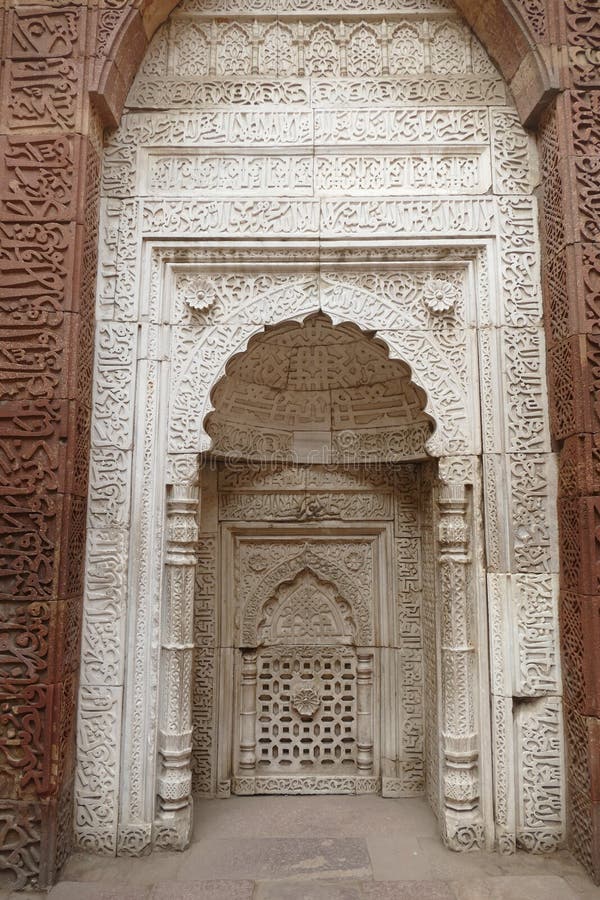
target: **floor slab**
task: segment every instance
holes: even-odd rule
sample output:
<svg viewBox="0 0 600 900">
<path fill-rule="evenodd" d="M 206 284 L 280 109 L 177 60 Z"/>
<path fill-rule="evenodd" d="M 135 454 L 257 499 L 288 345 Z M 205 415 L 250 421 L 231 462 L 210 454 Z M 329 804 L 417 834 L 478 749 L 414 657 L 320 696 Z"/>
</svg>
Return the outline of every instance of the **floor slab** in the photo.
<svg viewBox="0 0 600 900">
<path fill-rule="evenodd" d="M 507 876 L 450 883 L 458 900 L 578 900 L 576 893 L 572 890 L 563 878 L 552 876 L 512 876 Z"/>
<path fill-rule="evenodd" d="M 244 834 L 250 831 L 254 837 L 294 837 L 310 835 L 316 837 L 354 836 L 363 838 L 373 834 L 405 834 L 434 837 L 437 833 L 437 823 L 430 809 L 421 798 L 410 798 L 399 802 L 374 795 L 352 796 L 298 796 L 232 797 L 226 801 L 220 800 L 196 801 L 193 841 L 208 837 L 229 837 L 233 834 Z"/>
<path fill-rule="evenodd" d="M 148 900 L 253 900 L 255 886 L 253 881 L 247 880 L 213 880 L 213 881 L 179 882 L 170 881 L 156 884 L 151 891 Z"/>
<path fill-rule="evenodd" d="M 323 877 L 324 872 L 330 877 L 350 878 L 365 878 L 371 875 L 370 860 L 365 840 L 360 838 L 276 838 L 272 837 L 250 838 L 240 836 L 227 839 L 202 839 L 194 844 L 195 853 L 188 852 L 178 868 L 177 880 L 225 878 L 283 879 L 298 876 L 309 878 Z"/>
<path fill-rule="evenodd" d="M 363 900 L 363 894 L 360 883 L 342 880 L 338 881 L 325 880 L 311 882 L 299 881 L 257 882 L 256 889 L 252 900 Z"/>
<path fill-rule="evenodd" d="M 225 800 L 200 800 L 196 801 L 194 837 L 189 848 L 181 853 L 157 851 L 143 858 L 108 858 L 76 853 L 66 865 L 61 882 L 49 893 L 49 900 L 600 900 L 600 891 L 568 852 L 562 851 L 543 857 L 520 852 L 511 856 L 485 852 L 453 853 L 445 848 L 439 836 L 436 819 L 424 799 L 390 800 L 375 796 L 350 797 L 320 796 L 316 797 L 238 797 Z M 0 900 L 23 900 L 23 895 L 0 893 Z"/>
<path fill-rule="evenodd" d="M 450 886 L 446 882 L 425 880 L 426 881 L 384 881 L 365 883 L 361 886 L 363 900 L 456 900 L 456 896 Z"/>
</svg>

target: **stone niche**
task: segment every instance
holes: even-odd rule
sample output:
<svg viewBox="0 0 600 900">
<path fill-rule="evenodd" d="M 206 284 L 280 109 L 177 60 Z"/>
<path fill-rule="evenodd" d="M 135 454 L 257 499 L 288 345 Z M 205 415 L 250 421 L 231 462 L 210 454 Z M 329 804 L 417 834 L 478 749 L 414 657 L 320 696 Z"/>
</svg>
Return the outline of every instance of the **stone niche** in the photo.
<svg viewBox="0 0 600 900">
<path fill-rule="evenodd" d="M 106 143 L 104 163 L 76 792 L 76 831 L 81 846 L 103 853 L 141 854 L 153 846 L 183 847 L 190 837 L 193 792 L 209 796 L 263 792 L 380 791 L 393 799 L 426 792 L 449 847 L 550 850 L 563 840 L 564 804 L 561 689 L 556 614 L 555 460 L 550 448 L 541 312 L 535 154 L 500 77 L 480 45 L 447 0 L 253 0 L 184 0 L 157 32 L 131 90 L 122 122 Z"/>
<path fill-rule="evenodd" d="M 283 325 L 269 329 L 264 337 L 254 339 L 246 351 L 228 363 L 225 376 L 212 393 L 211 401 L 216 408 L 206 419 L 206 431 L 212 441 L 213 453 L 238 457 L 324 463 L 419 458 L 426 456 L 425 445 L 432 430 L 430 420 L 423 410 L 426 402 L 424 392 L 410 382 L 410 369 L 401 362 L 389 359 L 389 351 L 383 343 L 367 339 L 354 324 L 333 326 L 327 317 L 315 314 L 301 324 Z"/>
<path fill-rule="evenodd" d="M 251 341 L 246 351 L 230 360 L 210 399 L 215 409 L 206 417 L 206 430 L 214 446 L 202 467 L 199 533 L 214 572 L 211 597 L 206 594 L 202 566 L 198 566 L 194 616 L 199 637 L 195 646 L 211 664 L 212 680 L 201 665 L 194 703 L 193 787 L 197 793 L 382 793 L 390 797 L 412 796 L 424 792 L 424 667 L 422 621 L 421 520 L 428 515 L 429 553 L 432 535 L 431 508 L 422 498 L 421 460 L 429 460 L 425 445 L 435 426 L 424 411 L 426 395 L 411 382 L 408 366 L 390 358 L 387 346 L 350 324 L 335 325 L 320 312 L 303 320 L 271 327 Z M 430 705 L 437 706 L 436 652 L 428 653 Z M 427 758 L 438 759 L 436 733 Z M 213 646 L 205 641 L 207 616 Z M 429 581 L 428 603 L 434 603 L 433 584 Z M 215 703 L 206 701 L 216 688 Z M 435 631 L 427 636 L 435 647 Z"/>
<path fill-rule="evenodd" d="M 200 516 L 200 538 L 214 555 L 216 595 L 199 594 L 203 581 L 199 574 L 196 587 L 196 623 L 203 622 L 211 607 L 218 642 L 203 652 L 211 657 L 220 685 L 215 698 L 213 732 L 219 751 L 209 757 L 204 739 L 195 740 L 193 754 L 194 786 L 198 793 L 382 793 L 390 797 L 415 796 L 426 790 L 424 708 L 426 683 L 429 691 L 429 706 L 436 707 L 435 632 L 423 636 L 423 604 L 434 604 L 433 583 L 425 577 L 425 600 L 422 573 L 422 530 L 427 551 L 432 551 L 431 502 L 420 502 L 431 485 L 418 464 L 354 466 L 283 463 L 254 464 L 217 462 L 202 469 L 204 496 L 216 495 L 218 515 L 211 522 Z M 202 678 L 194 705 L 194 723 L 198 736 L 204 736 L 207 724 L 206 683 Z M 437 760 L 437 737 L 428 741 L 429 775 L 435 780 L 433 760 Z M 427 662 L 434 667 L 425 673 L 424 644 L 428 646 Z M 431 608 L 426 621 L 436 621 Z"/>
</svg>

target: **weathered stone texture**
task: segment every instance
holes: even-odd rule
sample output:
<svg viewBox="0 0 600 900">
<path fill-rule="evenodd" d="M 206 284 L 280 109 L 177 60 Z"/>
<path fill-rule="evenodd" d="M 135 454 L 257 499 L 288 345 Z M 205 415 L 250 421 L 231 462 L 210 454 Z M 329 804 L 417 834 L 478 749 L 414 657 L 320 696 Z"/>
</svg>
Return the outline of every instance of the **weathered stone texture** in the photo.
<svg viewBox="0 0 600 900">
<path fill-rule="evenodd" d="M 13 873 L 18 886 L 51 884 L 69 849 L 72 821 L 74 750 L 86 498 L 97 208 L 98 156 L 90 141 L 90 109 L 86 94 L 86 54 L 94 14 L 83 4 L 47 6 L 9 5 L 4 14 L 0 155 L 0 326 L 2 337 L 0 415 L 2 466 L 1 512 L 3 540 L 0 613 L 3 649 L 0 661 L 3 719 L 0 731 L 0 760 L 4 839 L 0 854 L 0 865 Z"/>
<path fill-rule="evenodd" d="M 90 93 L 105 126 L 117 124 L 131 82 L 153 33 L 175 4 L 172 0 L 101 0 L 37 5 L 7 0 L 0 10 L 3 60 L 0 73 L 0 327 L 2 338 L 0 392 L 1 526 L 2 530 L 0 695 L 5 719 L 0 729 L 0 866 L 13 873 L 18 886 L 50 884 L 68 852 L 72 806 L 74 723 L 88 466 L 101 126 L 90 106 Z M 598 396 L 600 373 L 598 322 L 600 278 L 600 128 L 600 6 L 583 0 L 525 0 L 516 2 L 528 32 L 523 32 L 502 0 L 455 0 L 511 87 L 523 122 L 538 126 L 541 153 L 546 327 L 554 438 L 562 443 L 560 518 L 562 610 L 572 847 L 600 879 L 599 698 L 597 598 L 600 587 L 600 452 Z M 568 64 L 559 66 L 557 48 L 565 45 Z"/>
<path fill-rule="evenodd" d="M 598 879 L 600 875 L 598 796 L 592 784 L 597 782 L 598 751 L 596 742 L 600 673 L 597 662 L 599 654 L 598 609 L 600 577 L 598 445 L 600 422 L 598 406 L 599 374 L 599 265 L 600 211 L 598 186 L 600 139 L 598 128 L 599 88 L 597 57 L 600 35 L 600 6 L 580 0 L 568 0 L 555 6 L 558 42 L 567 46 L 568 66 L 561 71 L 561 93 L 542 118 L 539 136 L 542 164 L 543 232 L 546 257 L 545 301 L 549 383 L 554 437 L 561 442 L 559 516 L 562 590 L 561 607 L 570 816 L 569 829 L 571 846 Z"/>
</svg>

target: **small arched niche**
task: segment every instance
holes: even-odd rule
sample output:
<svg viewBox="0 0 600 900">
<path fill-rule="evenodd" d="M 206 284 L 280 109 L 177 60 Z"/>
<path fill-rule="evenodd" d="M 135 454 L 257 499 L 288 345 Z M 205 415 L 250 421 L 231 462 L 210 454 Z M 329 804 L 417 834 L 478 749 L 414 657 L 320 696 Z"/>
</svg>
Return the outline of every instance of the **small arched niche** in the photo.
<svg viewBox="0 0 600 900">
<path fill-rule="evenodd" d="M 214 455 L 257 460 L 295 461 L 301 463 L 357 463 L 424 459 L 428 456 L 425 446 L 433 430 L 431 418 L 425 413 L 426 395 L 412 380 L 409 367 L 400 361 L 391 359 L 385 343 L 349 323 L 334 325 L 328 316 L 316 312 L 301 322 L 285 323 L 271 327 L 251 340 L 247 350 L 229 361 L 224 376 L 216 386 L 211 397 L 214 409 L 206 418 L 206 430 L 212 440 Z"/>
</svg>

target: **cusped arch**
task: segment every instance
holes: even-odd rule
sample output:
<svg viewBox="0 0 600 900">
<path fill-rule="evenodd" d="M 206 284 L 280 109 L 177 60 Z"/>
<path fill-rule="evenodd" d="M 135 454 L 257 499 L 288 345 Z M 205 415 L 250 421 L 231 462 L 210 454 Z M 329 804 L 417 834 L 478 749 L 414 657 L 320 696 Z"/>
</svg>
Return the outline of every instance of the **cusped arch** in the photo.
<svg viewBox="0 0 600 900">
<path fill-rule="evenodd" d="M 275 595 L 281 585 L 294 582 L 304 571 L 309 571 L 321 582 L 335 585 L 337 592 L 350 607 L 354 626 L 354 636 L 357 644 L 369 646 L 373 639 L 373 626 L 369 601 L 364 596 L 349 572 L 345 571 L 342 566 L 319 554 L 313 545 L 305 544 L 299 549 L 298 553 L 272 568 L 246 598 L 240 598 L 242 610 L 241 615 L 240 642 L 242 646 L 250 647 L 255 645 L 262 611 L 266 602 Z"/>
<path fill-rule="evenodd" d="M 443 346 L 432 334 L 377 328 L 377 307 L 373 306 L 370 312 L 366 308 L 358 323 L 336 316 L 335 311 L 325 317 L 332 323 L 336 320 L 348 327 L 354 328 L 385 349 L 388 359 L 406 367 L 409 381 L 424 397 L 422 414 L 431 424 L 428 437 L 423 427 L 422 452 L 413 451 L 410 459 L 470 454 L 476 451 L 478 436 L 472 432 L 476 424 L 468 413 L 468 385 L 458 371 L 452 348 Z M 209 416 L 215 411 L 214 398 L 217 387 L 226 374 L 228 365 L 247 351 L 253 341 L 260 340 L 269 330 L 269 326 L 232 323 L 202 330 L 197 338 L 184 348 L 180 348 L 181 356 L 172 395 L 169 429 L 169 450 L 176 453 L 193 453 L 210 452 L 215 448 L 206 427 Z M 302 324 L 313 316 L 324 314 L 318 308 L 308 313 L 304 310 L 277 326 Z M 394 458 L 410 458 L 398 451 Z M 243 435 L 239 434 L 240 448 L 243 443 Z"/>
<path fill-rule="evenodd" d="M 454 4 L 498 68 L 511 91 L 522 123 L 527 127 L 535 127 L 541 114 L 557 91 L 559 84 L 558 73 L 550 61 L 552 57 L 539 34 L 533 30 L 525 14 L 520 11 L 515 0 L 454 0 Z M 112 11 L 101 36 L 100 59 L 96 77 L 92 82 L 90 94 L 106 125 L 113 127 L 119 124 L 127 95 L 153 36 L 178 4 L 179 0 L 130 0 L 114 28 Z"/>
<path fill-rule="evenodd" d="M 328 462 L 363 461 L 367 458 L 404 459 L 422 458 L 427 455 L 425 445 L 431 433 L 431 420 L 424 410 L 427 395 L 411 381 L 409 368 L 403 362 L 390 359 L 387 345 L 350 323 L 334 325 L 328 316 L 318 313 L 305 318 L 302 323 L 286 322 L 268 328 L 249 342 L 247 350 L 228 361 L 225 375 L 214 388 L 210 398 L 214 410 L 205 418 L 204 427 L 212 441 L 212 449 L 222 454 L 253 458 L 264 457 L 266 446 L 281 459 L 288 458 Z"/>
<path fill-rule="evenodd" d="M 313 645 L 349 643 L 356 643 L 357 631 L 351 604 L 341 595 L 336 585 L 322 579 L 309 567 L 304 567 L 293 579 L 281 583 L 272 595 L 266 597 L 256 621 L 256 644 L 302 644 Z"/>
</svg>

